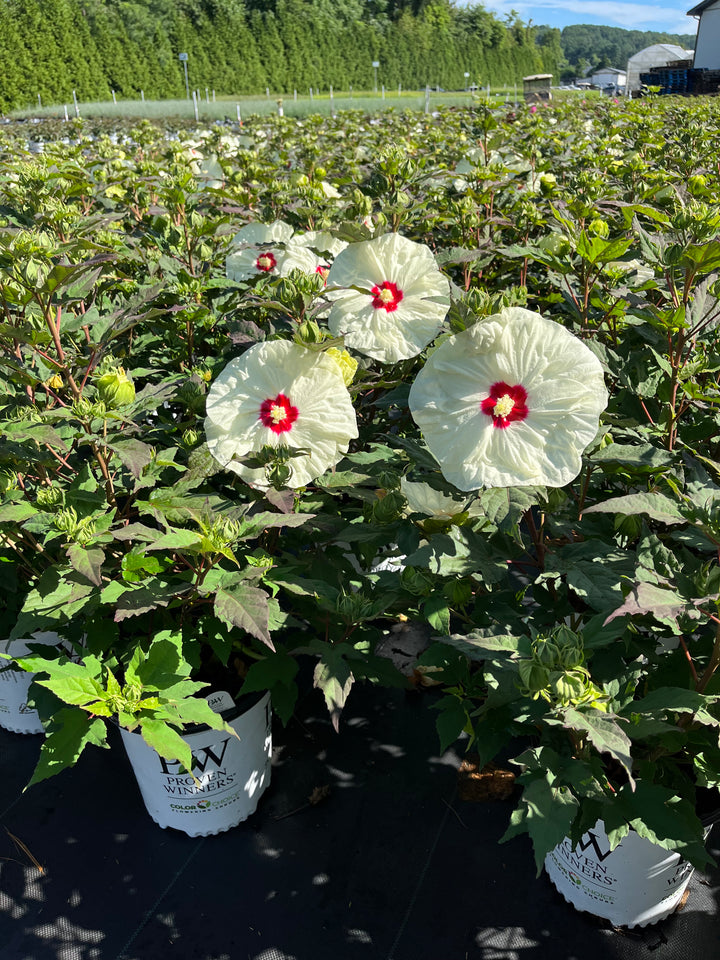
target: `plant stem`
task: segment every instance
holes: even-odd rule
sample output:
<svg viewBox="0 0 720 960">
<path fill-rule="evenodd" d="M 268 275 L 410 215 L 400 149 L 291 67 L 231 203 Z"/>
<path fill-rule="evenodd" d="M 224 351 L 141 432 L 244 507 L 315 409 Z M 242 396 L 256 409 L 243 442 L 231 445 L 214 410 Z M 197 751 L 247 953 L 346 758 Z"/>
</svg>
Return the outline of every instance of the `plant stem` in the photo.
<svg viewBox="0 0 720 960">
<path fill-rule="evenodd" d="M 696 685 L 696 692 L 703 693 L 720 665 L 720 623 L 716 628 L 715 641 L 710 659 L 702 675 Z"/>
</svg>

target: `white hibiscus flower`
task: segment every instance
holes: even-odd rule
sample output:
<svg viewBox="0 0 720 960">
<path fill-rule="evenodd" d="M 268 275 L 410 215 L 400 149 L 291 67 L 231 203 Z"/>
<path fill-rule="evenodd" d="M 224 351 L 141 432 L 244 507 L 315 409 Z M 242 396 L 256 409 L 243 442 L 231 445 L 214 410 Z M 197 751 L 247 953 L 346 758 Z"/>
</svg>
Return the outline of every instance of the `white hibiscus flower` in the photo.
<svg viewBox="0 0 720 960">
<path fill-rule="evenodd" d="M 350 440 L 358 436 L 355 412 L 338 363 L 333 359 L 288 341 L 271 341 L 254 345 L 241 356 L 230 361 L 213 383 L 207 397 L 205 428 L 209 450 L 215 459 L 253 485 L 264 487 L 269 486 L 264 469 L 249 467 L 233 459 L 259 453 L 265 446 L 304 451 L 287 461 L 292 471 L 288 485 L 294 488 L 306 485 L 336 464 L 347 451 Z"/>
<path fill-rule="evenodd" d="M 231 247 L 237 247 L 243 245 L 283 244 L 288 242 L 295 232 L 291 225 L 281 220 L 277 220 L 270 224 L 255 222 L 249 223 L 242 227 L 233 237 L 231 241 Z"/>
<path fill-rule="evenodd" d="M 435 337 L 441 328 L 448 309 L 449 283 L 439 270 L 432 253 L 428 247 L 392 233 L 371 240 L 353 243 L 339 253 L 328 274 L 326 296 L 333 302 L 327 323 L 334 336 L 344 336 L 346 345 L 385 363 L 392 363 L 415 356 Z"/>
<path fill-rule="evenodd" d="M 580 471 L 582 453 L 597 433 L 600 415 L 608 401 L 601 364 L 589 348 L 559 324 L 521 308 L 509 308 L 482 321 L 442 343 L 432 354 L 410 389 L 409 407 L 446 479 L 462 490 L 515 485 L 543 485 L 559 488 L 574 479 Z"/>
</svg>

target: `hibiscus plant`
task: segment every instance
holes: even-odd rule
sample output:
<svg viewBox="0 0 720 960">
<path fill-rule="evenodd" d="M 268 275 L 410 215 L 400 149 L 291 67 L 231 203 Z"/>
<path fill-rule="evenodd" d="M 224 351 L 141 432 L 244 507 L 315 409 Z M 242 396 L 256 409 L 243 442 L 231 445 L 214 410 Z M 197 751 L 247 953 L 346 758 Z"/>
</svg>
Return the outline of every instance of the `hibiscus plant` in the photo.
<svg viewBox="0 0 720 960">
<path fill-rule="evenodd" d="M 6 221 L 0 230 L 2 379 L 0 474 L 2 559 L 18 589 L 10 609 L 10 639 L 54 629 L 73 649 L 19 658 L 37 677 L 34 700 L 49 730 L 37 778 L 73 763 L 86 744 L 103 742 L 107 714 L 182 761 L 181 730 L 209 717 L 197 694 L 219 686 L 234 695 L 270 689 L 276 713 L 287 722 L 304 681 L 322 693 L 335 727 L 356 681 L 429 687 L 444 747 L 461 737 L 486 761 L 515 758 L 522 794 L 508 834 L 529 833 L 538 863 L 568 834 L 574 841 L 601 819 L 614 845 L 631 829 L 699 864 L 705 861 L 700 798 L 720 783 L 718 480 L 718 214 L 708 156 L 719 124 L 711 105 L 654 102 L 498 110 L 484 106 L 438 115 L 254 120 L 241 131 L 162 131 L 145 124 L 113 138 L 75 126 L 73 142 L 31 157 L 9 130 L 2 149 Z M 422 620 L 436 637 L 407 678 L 379 653 L 393 625 Z"/>
</svg>

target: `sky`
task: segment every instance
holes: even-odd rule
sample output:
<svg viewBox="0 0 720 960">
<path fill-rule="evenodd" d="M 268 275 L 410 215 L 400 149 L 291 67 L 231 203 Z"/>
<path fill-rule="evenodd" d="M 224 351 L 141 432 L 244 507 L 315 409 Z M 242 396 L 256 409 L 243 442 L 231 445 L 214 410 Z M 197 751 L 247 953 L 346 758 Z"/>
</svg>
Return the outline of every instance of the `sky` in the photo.
<svg viewBox="0 0 720 960">
<path fill-rule="evenodd" d="M 687 11 L 700 1 L 674 0 L 664 5 L 659 5 L 652 0 L 631 2 L 624 0 L 482 0 L 482 5 L 502 17 L 514 9 L 525 23 L 530 20 L 537 25 L 547 25 L 560 28 L 573 24 L 599 24 L 637 30 L 649 30 L 679 34 L 695 34 L 697 25 L 697 18 L 687 16 Z M 467 5 L 475 0 L 459 0 L 458 5 Z"/>
</svg>

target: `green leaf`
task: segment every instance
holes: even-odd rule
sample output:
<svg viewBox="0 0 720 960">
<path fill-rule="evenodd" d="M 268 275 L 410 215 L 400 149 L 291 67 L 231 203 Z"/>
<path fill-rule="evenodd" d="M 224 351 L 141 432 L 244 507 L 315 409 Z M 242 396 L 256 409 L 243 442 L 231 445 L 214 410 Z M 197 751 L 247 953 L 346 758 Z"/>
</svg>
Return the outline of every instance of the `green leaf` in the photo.
<svg viewBox="0 0 720 960">
<path fill-rule="evenodd" d="M 19 503 L 7 503 L 0 506 L 0 523 L 21 523 L 33 516 L 38 512 L 29 502 L 21 502 Z"/>
<path fill-rule="evenodd" d="M 129 583 L 124 590 L 121 585 L 111 583 L 109 587 L 115 587 L 122 591 L 115 602 L 115 609 L 114 620 L 118 623 L 126 619 L 146 613 L 159 607 L 166 607 L 173 600 L 189 592 L 191 588 L 190 583 L 182 583 L 164 582 L 156 579 L 150 587 L 131 587 Z M 103 598 L 107 603 L 112 594 L 108 587 L 103 591 Z"/>
<path fill-rule="evenodd" d="M 629 248 L 633 241 L 622 239 L 606 240 L 597 236 L 590 238 L 584 230 L 578 239 L 576 248 L 578 255 L 591 264 L 605 263 L 622 258 Z"/>
<path fill-rule="evenodd" d="M 148 718 L 143 718 L 140 722 L 140 731 L 146 743 L 151 747 L 161 756 L 168 760 L 179 760 L 187 773 L 192 775 L 192 755 L 190 747 L 180 734 L 163 720 Z"/>
<path fill-rule="evenodd" d="M 75 573 L 63 573 L 56 567 L 50 567 L 45 571 L 27 596 L 18 620 L 10 635 L 10 640 L 22 637 L 53 621 L 68 621 L 86 607 L 90 600 L 89 596 L 96 588 L 83 577 L 79 581 Z"/>
<path fill-rule="evenodd" d="M 49 679 L 35 679 L 36 683 L 49 689 L 60 699 L 67 704 L 81 706 L 89 706 L 105 700 L 107 695 L 105 690 L 98 680 L 88 674 L 87 668 L 82 664 L 68 662 L 53 669 Z M 43 663 L 34 662 L 35 669 L 49 671 L 49 662 Z"/>
<path fill-rule="evenodd" d="M 705 849 L 703 828 L 690 801 L 680 799 L 669 789 L 659 785 L 639 780 L 634 791 L 627 785 L 623 786 L 617 795 L 617 802 L 632 827 L 639 835 L 664 848 L 678 852 L 700 870 L 714 862 Z"/>
<path fill-rule="evenodd" d="M 425 567 L 433 573 L 449 576 L 456 575 L 480 574 L 483 580 L 488 583 L 498 583 L 506 577 L 507 565 L 490 546 L 486 537 L 482 537 L 464 529 L 455 528 L 448 534 L 433 534 L 428 542 L 406 558 L 405 562 L 406 566 Z"/>
<path fill-rule="evenodd" d="M 153 543 L 160 536 L 160 532 L 156 528 L 152 528 L 138 522 L 135 522 L 122 527 L 112 532 L 112 536 L 116 539 L 123 541 L 127 540 L 130 541 L 134 540 L 147 543 Z"/>
<path fill-rule="evenodd" d="M 615 719 L 596 709 L 591 709 L 580 711 L 570 706 L 561 710 L 566 728 L 582 731 L 595 748 L 602 753 L 608 753 L 618 761 L 625 769 L 630 783 L 634 783 L 632 772 L 631 741 Z"/>
<path fill-rule="evenodd" d="M 453 696 L 446 696 L 437 705 L 439 714 L 436 720 L 436 728 L 439 736 L 441 753 L 448 749 L 464 731 L 468 722 L 468 716 L 466 708 L 462 700 Z"/>
<path fill-rule="evenodd" d="M 211 708 L 205 699 L 198 697 L 187 697 L 174 703 L 174 710 L 178 717 L 183 723 L 192 724 L 204 724 L 216 730 L 224 730 L 237 737 L 236 731 L 224 721 L 222 717 Z"/>
<path fill-rule="evenodd" d="M 530 650 L 530 640 L 526 637 L 519 637 L 509 633 L 503 634 L 493 632 L 492 628 L 481 628 L 464 635 L 454 635 L 442 637 L 442 643 L 447 644 L 467 655 L 470 659 L 482 661 L 486 659 L 488 653 L 528 654 Z"/>
<path fill-rule="evenodd" d="M 154 637 L 147 652 L 143 657 L 133 658 L 125 676 L 128 681 L 136 678 L 145 689 L 161 691 L 176 684 L 179 680 L 190 677 L 191 667 L 182 655 L 182 638 L 180 634 L 168 631 Z M 140 648 L 136 648 L 136 653 L 142 652 Z"/>
<path fill-rule="evenodd" d="M 545 777 L 539 777 L 524 786 L 521 809 L 515 811 L 511 819 L 511 825 L 500 840 L 501 844 L 521 832 L 527 832 L 531 838 L 538 877 L 542 871 L 546 855 L 568 836 L 579 807 L 578 801 L 566 787 L 557 788 L 552 786 Z"/>
<path fill-rule="evenodd" d="M 669 452 L 659 447 L 647 443 L 635 445 L 612 443 L 597 450 L 590 456 L 590 462 L 594 464 L 616 464 L 637 469 L 644 469 L 652 472 L 664 469 L 673 464 L 676 458 Z"/>
<path fill-rule="evenodd" d="M 200 546 L 202 539 L 201 535 L 193 531 L 177 528 L 166 533 L 156 537 L 153 542 L 149 543 L 145 550 L 151 551 L 162 550 L 182 550 Z"/>
<path fill-rule="evenodd" d="M 632 516 L 638 514 L 644 514 L 657 521 L 670 525 L 686 522 L 686 518 L 683 517 L 676 502 L 660 493 L 639 493 L 616 498 L 593 505 L 584 509 L 583 514 L 604 513 L 615 513 L 627 516 Z"/>
<path fill-rule="evenodd" d="M 671 687 L 662 687 L 653 691 L 640 700 L 631 702 L 623 712 L 627 714 L 650 714 L 660 716 L 666 716 L 671 713 L 692 714 L 697 721 L 710 726 L 720 726 L 720 721 L 708 711 L 708 707 L 720 701 L 720 695 L 708 696 L 687 689 Z"/>
<path fill-rule="evenodd" d="M 230 627 L 237 627 L 249 633 L 274 650 L 268 627 L 269 619 L 268 596 L 264 590 L 244 583 L 218 590 L 215 596 L 214 609 L 217 616 Z"/>
<path fill-rule="evenodd" d="M 509 533 L 515 529 L 525 513 L 542 498 L 544 491 L 541 487 L 498 487 L 483 490 L 479 498 L 481 507 L 490 521 L 497 526 L 500 531 Z"/>
<path fill-rule="evenodd" d="M 81 709 L 63 708 L 54 713 L 46 738 L 42 744 L 38 763 L 29 782 L 28 787 L 52 776 L 75 763 L 87 745 L 92 744 L 105 748 L 110 748 L 106 741 L 106 726 L 104 721 L 98 718 L 93 719 Z"/>
<path fill-rule="evenodd" d="M 423 604 L 423 613 L 426 618 L 433 628 L 443 635 L 450 635 L 450 611 L 447 599 L 441 594 L 437 594 L 426 598 Z"/>
</svg>

